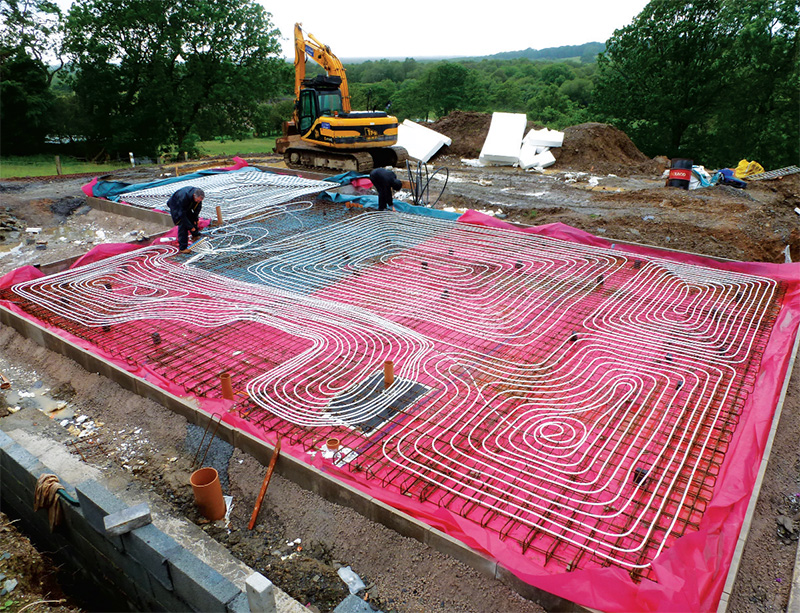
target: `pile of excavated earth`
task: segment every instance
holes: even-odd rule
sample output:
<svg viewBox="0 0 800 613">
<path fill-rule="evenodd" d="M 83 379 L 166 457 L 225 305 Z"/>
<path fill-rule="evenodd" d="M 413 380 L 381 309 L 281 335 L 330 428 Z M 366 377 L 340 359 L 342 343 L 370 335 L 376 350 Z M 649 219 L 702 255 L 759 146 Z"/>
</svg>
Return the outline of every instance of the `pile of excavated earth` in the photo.
<svg viewBox="0 0 800 613">
<path fill-rule="evenodd" d="M 247 525 L 265 468 L 237 449 L 222 450 L 229 492 L 234 503 L 230 526 L 224 529 L 205 522 L 195 508 L 189 480 L 197 435 L 185 420 L 15 333 L 12 329 L 0 326 L 0 370 L 12 381 L 12 388 L 0 393 L 0 428 L 6 429 L 23 419 L 45 421 L 49 430 L 68 438 L 89 438 L 108 452 L 86 459 L 104 471 L 120 473 L 160 495 L 178 516 L 196 523 L 235 555 L 313 611 L 332 611 L 349 592 L 336 571 L 347 565 L 367 584 L 359 596 L 384 611 L 478 613 L 495 610 L 519 613 L 543 610 L 508 588 L 449 557 L 324 500 L 277 475 L 272 479 L 256 529 L 249 531 Z M 752 183 L 744 190 L 721 186 L 689 191 L 664 187 L 665 158 L 648 159 L 621 131 L 605 124 L 585 124 L 565 129 L 563 147 L 553 150 L 557 163 L 543 172 L 509 167 L 473 167 L 460 160 L 477 158 L 489 127 L 490 114 L 455 112 L 430 126 L 453 140 L 428 166 L 449 168 L 449 179 L 437 208 L 474 209 L 527 225 L 561 222 L 615 241 L 639 243 L 733 259 L 771 262 L 800 261 L 800 218 L 793 209 L 800 205 L 800 175 Z M 98 243 L 126 241 L 163 231 L 164 227 L 90 209 L 80 189 L 87 177 L 53 177 L 0 181 L 0 275 L 26 264 L 45 263 L 79 255 Z M 738 612 L 783 611 L 787 605 L 800 526 L 800 457 L 800 379 L 794 371 L 729 609 Z M 17 591 L 36 581 L 38 570 L 20 566 L 8 569 L 0 559 L 0 573 L 17 580 Z M 133 182 L 155 179 L 167 169 L 148 167 L 118 172 L 109 178 Z M 277 155 L 247 160 L 260 166 L 280 165 Z M 13 525 L 3 519 L 1 557 Z M 65 598 L 60 592 L 47 588 L 41 600 Z M 226 165 L 227 160 L 201 160 L 197 165 Z M 36 240 L 26 230 L 40 227 Z M 64 604 L 80 602 L 80 592 Z"/>
</svg>

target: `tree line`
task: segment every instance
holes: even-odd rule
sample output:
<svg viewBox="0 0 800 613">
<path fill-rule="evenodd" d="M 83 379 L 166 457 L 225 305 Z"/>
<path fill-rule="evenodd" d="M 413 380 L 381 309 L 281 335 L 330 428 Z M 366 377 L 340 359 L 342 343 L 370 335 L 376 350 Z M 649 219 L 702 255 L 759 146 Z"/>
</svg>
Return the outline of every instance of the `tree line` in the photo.
<svg viewBox="0 0 800 613">
<path fill-rule="evenodd" d="M 575 47 L 584 57 L 551 61 L 506 56 L 443 61 L 369 61 L 346 66 L 354 110 L 387 110 L 400 119 L 431 120 L 456 110 L 518 112 L 555 130 L 587 121 L 609 122 L 625 131 L 645 154 L 689 157 L 712 167 L 735 164 L 741 158 L 756 159 L 769 168 L 800 162 L 800 68 L 797 32 L 800 0 L 652 0 L 632 22 L 616 31 L 593 62 L 587 46 Z M 252 0 L 231 3 L 220 0 L 77 0 L 66 15 L 51 0 L 0 0 L 0 153 L 37 153 L 59 141 L 87 156 L 157 155 L 170 151 L 195 151 L 197 142 L 215 137 L 241 138 L 251 134 L 276 134 L 293 109 L 293 65 L 280 57 L 279 35 L 266 8 Z"/>
</svg>

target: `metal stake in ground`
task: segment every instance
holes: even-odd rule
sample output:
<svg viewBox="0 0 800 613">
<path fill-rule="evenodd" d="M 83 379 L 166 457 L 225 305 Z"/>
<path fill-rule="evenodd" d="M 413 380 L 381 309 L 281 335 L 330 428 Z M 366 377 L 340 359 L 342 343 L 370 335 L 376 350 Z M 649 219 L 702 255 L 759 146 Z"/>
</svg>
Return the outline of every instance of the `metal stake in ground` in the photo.
<svg viewBox="0 0 800 613">
<path fill-rule="evenodd" d="M 280 451 L 281 443 L 281 436 L 278 434 L 276 445 L 257 499 L 253 511 L 251 518 L 248 525 L 248 529 L 252 530 L 256 521 L 270 480 Z"/>
</svg>

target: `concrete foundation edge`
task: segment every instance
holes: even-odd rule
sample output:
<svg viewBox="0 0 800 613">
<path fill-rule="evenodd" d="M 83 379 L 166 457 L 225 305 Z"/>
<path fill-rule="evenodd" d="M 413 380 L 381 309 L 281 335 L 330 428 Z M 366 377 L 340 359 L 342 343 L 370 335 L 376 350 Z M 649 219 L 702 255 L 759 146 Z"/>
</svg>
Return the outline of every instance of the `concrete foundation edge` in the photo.
<svg viewBox="0 0 800 613">
<path fill-rule="evenodd" d="M 66 490 L 80 500 L 79 507 L 60 501 L 65 520 L 51 532 L 45 508 L 33 512 L 35 484 L 40 474 L 54 472 L 0 429 L 0 503 L 3 511 L 19 519 L 24 531 L 36 540 L 55 544 L 54 550 L 65 553 L 58 560 L 84 575 L 94 585 L 107 587 L 102 596 L 104 603 L 115 610 L 200 610 L 228 612 L 243 592 L 233 584 L 184 548 L 176 547 L 167 552 L 166 562 L 171 565 L 180 563 L 185 569 L 182 582 L 170 581 L 164 587 L 163 569 L 150 566 L 159 566 L 162 560 L 162 552 L 155 550 L 142 552 L 150 541 L 142 540 L 137 551 L 128 551 L 119 537 L 109 537 L 102 531 L 97 530 L 97 517 L 126 505 L 96 481 L 73 484 L 61 481 Z M 159 532 L 163 541 L 171 540 L 151 524 L 130 532 L 133 536 L 139 531 Z M 202 591 L 197 585 L 206 586 Z M 193 581 L 185 579 L 188 574 Z"/>
<path fill-rule="evenodd" d="M 524 597 L 539 603 L 553 611 L 576 612 L 592 611 L 582 606 L 524 583 L 497 562 L 475 551 L 444 533 L 349 486 L 333 479 L 318 469 L 286 455 L 280 455 L 275 470 L 284 477 L 334 503 L 351 508 L 368 519 L 386 526 L 404 536 L 415 539 L 474 568 L 486 577 L 500 580 Z M 0 322 L 13 328 L 23 336 L 48 349 L 71 359 L 89 371 L 103 375 L 128 390 L 153 401 L 186 418 L 189 422 L 205 428 L 211 416 L 201 411 L 188 400 L 176 396 L 123 370 L 39 325 L 0 305 Z M 216 435 L 266 465 L 271 457 L 273 446 L 222 422 Z"/>
</svg>

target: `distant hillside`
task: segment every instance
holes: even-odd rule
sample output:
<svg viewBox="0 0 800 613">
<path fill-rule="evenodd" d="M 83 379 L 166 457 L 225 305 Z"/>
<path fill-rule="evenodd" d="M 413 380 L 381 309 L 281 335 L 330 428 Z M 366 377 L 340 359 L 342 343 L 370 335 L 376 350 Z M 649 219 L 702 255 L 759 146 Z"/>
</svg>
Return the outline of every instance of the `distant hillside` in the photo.
<svg viewBox="0 0 800 613">
<path fill-rule="evenodd" d="M 545 48 L 540 50 L 529 48 L 525 50 L 504 52 L 485 56 L 420 56 L 412 58 L 419 62 L 432 62 L 446 60 L 472 60 L 477 61 L 486 59 L 509 60 L 520 58 L 526 58 L 531 60 L 548 61 L 563 60 L 568 59 L 579 60 L 583 63 L 591 63 L 596 61 L 597 55 L 605 50 L 605 43 L 591 42 L 580 45 L 575 45 Z M 378 61 L 382 59 L 389 61 L 404 61 L 409 56 L 383 57 L 343 57 L 339 59 L 345 64 L 356 64 L 368 61 Z M 286 62 L 293 62 L 293 57 L 288 57 Z"/>
<path fill-rule="evenodd" d="M 521 58 L 526 58 L 532 60 L 557 60 L 569 58 L 578 58 L 587 63 L 595 61 L 597 55 L 605 50 L 605 44 L 598 42 L 592 42 L 579 45 L 572 45 L 556 47 L 552 47 L 538 50 L 530 48 L 524 50 L 518 51 L 503 52 L 487 56 L 482 56 L 481 59 L 490 59 L 507 60 Z"/>
</svg>

